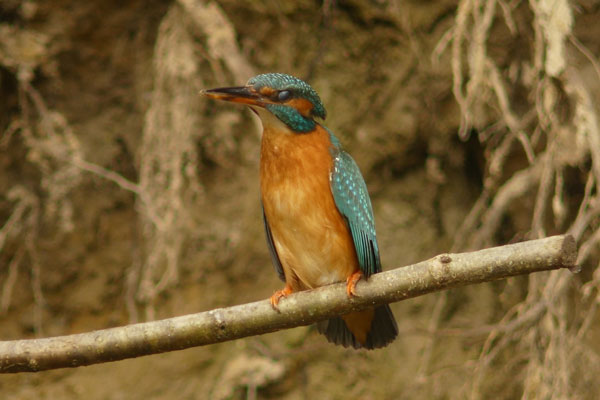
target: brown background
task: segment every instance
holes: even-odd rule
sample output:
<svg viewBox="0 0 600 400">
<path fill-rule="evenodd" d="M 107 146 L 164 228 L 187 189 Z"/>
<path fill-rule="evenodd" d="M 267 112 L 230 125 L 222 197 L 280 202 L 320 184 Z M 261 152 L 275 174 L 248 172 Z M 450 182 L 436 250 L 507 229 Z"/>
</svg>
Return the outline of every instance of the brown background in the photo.
<svg viewBox="0 0 600 400">
<path fill-rule="evenodd" d="M 263 235 L 258 196 L 259 122 L 245 109 L 204 99 L 197 92 L 203 88 L 242 84 L 258 72 L 286 72 L 305 79 L 319 92 L 328 112 L 327 123 L 360 165 L 371 193 L 385 270 L 401 266 L 447 251 L 461 251 L 570 231 L 580 241 L 580 275 L 561 271 L 475 286 L 393 304 L 401 335 L 390 347 L 372 352 L 348 350 L 330 345 L 309 326 L 202 348 L 70 370 L 0 377 L 1 398 L 20 399 L 297 399 L 552 398 L 591 399 L 600 397 L 600 325 L 596 316 L 598 298 L 600 143 L 598 124 L 600 9 L 599 2 L 523 1 L 283 1 L 4 1 L 0 5 L 0 334 L 4 340 L 76 333 L 265 299 L 281 286 L 271 266 Z"/>
</svg>

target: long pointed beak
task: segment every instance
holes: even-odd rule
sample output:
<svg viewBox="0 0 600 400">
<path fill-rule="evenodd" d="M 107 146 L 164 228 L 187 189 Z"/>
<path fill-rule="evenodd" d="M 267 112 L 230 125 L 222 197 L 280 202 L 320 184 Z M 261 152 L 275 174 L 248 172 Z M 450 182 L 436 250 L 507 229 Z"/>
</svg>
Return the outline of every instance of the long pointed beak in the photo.
<svg viewBox="0 0 600 400">
<path fill-rule="evenodd" d="M 210 98 L 238 103 L 263 107 L 268 103 L 272 102 L 265 98 L 261 94 L 256 91 L 250 86 L 242 86 L 240 87 L 228 87 L 203 90 L 200 93 Z"/>
</svg>

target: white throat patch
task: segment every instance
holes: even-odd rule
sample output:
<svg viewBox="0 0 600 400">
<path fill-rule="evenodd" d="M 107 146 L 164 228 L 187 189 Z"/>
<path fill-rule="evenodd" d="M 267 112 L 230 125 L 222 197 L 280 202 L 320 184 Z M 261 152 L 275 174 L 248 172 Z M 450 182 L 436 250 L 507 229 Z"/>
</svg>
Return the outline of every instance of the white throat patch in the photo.
<svg viewBox="0 0 600 400">
<path fill-rule="evenodd" d="M 258 116 L 259 116 L 263 125 L 263 129 L 275 130 L 291 134 L 295 134 L 287 125 L 280 120 L 268 110 L 262 107 L 255 106 L 251 106 L 253 110 L 257 112 Z"/>
</svg>

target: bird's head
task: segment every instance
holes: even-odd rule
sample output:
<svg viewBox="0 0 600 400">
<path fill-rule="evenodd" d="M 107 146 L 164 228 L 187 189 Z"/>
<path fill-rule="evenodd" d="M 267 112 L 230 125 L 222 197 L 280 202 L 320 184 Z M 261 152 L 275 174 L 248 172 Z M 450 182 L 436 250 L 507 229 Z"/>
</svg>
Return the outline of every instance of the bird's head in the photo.
<svg viewBox="0 0 600 400">
<path fill-rule="evenodd" d="M 261 118 L 264 125 L 272 114 L 295 133 L 304 133 L 312 131 L 316 127 L 315 117 L 325 119 L 326 111 L 316 91 L 304 81 L 290 75 L 279 73 L 266 73 L 251 78 L 245 86 L 219 88 L 201 91 L 204 95 L 216 99 L 234 102 L 249 105 Z"/>
</svg>

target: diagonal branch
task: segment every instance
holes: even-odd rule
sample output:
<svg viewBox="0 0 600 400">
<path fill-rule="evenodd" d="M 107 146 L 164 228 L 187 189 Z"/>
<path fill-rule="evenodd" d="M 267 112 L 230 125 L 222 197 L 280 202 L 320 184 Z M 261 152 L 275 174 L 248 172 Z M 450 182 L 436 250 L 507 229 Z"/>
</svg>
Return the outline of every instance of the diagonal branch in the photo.
<svg viewBox="0 0 600 400">
<path fill-rule="evenodd" d="M 69 367 L 74 367 L 124 359 L 206 345 L 313 323 L 333 316 L 363 309 L 370 306 L 399 301 L 446 289 L 540 271 L 564 268 L 574 269 L 578 250 L 572 235 L 563 235 L 466 253 L 440 255 L 423 262 L 374 275 L 366 282 L 359 282 L 356 289 L 358 296 L 348 299 L 343 283 L 290 295 L 281 301 L 279 313 L 274 311 L 267 300 L 162 320 L 66 336 L 38 339 L 8 341 L 0 342 L 0 373 L 29 372 Z"/>
</svg>

